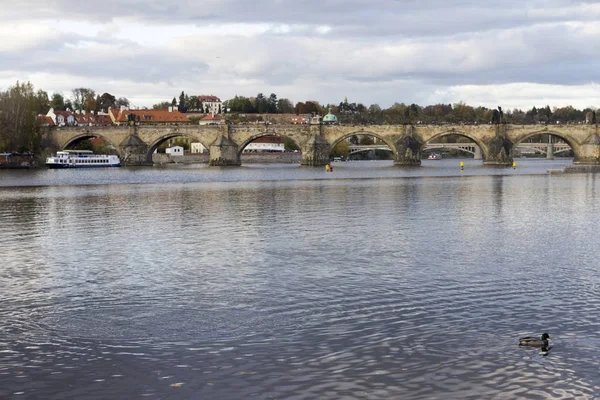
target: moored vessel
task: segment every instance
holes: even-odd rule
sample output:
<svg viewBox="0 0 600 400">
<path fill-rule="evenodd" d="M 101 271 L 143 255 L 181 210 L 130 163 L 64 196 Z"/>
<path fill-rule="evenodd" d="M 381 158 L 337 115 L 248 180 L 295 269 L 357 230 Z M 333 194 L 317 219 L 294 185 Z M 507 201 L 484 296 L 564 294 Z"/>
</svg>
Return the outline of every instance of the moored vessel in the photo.
<svg viewBox="0 0 600 400">
<path fill-rule="evenodd" d="M 84 168 L 107 167 L 120 167 L 120 158 L 116 155 L 95 154 L 89 150 L 62 150 L 64 151 L 59 151 L 53 156 L 47 158 L 45 165 L 49 168 Z"/>
<path fill-rule="evenodd" d="M 437 153 L 433 153 L 428 156 L 428 160 L 441 160 L 442 158 L 441 154 Z"/>
</svg>

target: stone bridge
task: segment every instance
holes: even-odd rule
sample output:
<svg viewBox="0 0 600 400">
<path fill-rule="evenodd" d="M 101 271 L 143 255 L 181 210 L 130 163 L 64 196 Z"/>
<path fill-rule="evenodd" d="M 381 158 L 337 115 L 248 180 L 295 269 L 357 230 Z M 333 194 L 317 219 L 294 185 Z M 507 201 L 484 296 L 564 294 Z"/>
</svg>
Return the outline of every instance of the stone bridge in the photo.
<svg viewBox="0 0 600 400">
<path fill-rule="evenodd" d="M 512 150 L 517 149 L 522 153 L 524 151 L 535 152 L 545 154 L 547 159 L 554 159 L 554 155 L 572 150 L 570 146 L 566 143 L 520 143 L 514 146 Z M 483 160 L 481 148 L 473 142 L 467 143 L 430 143 L 425 144 L 422 148 L 422 151 L 444 149 L 451 149 L 473 154 L 475 160 Z M 366 151 L 377 150 L 392 151 L 386 144 L 378 144 L 374 145 L 349 145 L 350 154 L 353 154 Z"/>
<path fill-rule="evenodd" d="M 100 127 L 67 127 L 49 128 L 44 134 L 44 144 L 51 150 L 65 149 L 77 142 L 88 138 L 101 137 L 116 148 L 123 165 L 151 165 L 152 154 L 159 145 L 172 138 L 181 137 L 202 143 L 209 151 L 210 166 L 241 165 L 240 156 L 244 148 L 254 140 L 262 136 L 275 135 L 291 139 L 302 149 L 302 165 L 319 166 L 330 162 L 330 150 L 341 141 L 354 135 L 372 135 L 385 143 L 394 154 L 394 164 L 400 166 L 418 166 L 421 162 L 421 152 L 427 144 L 447 135 L 457 135 L 468 138 L 480 148 L 483 154 L 484 163 L 490 165 L 512 165 L 512 149 L 534 135 L 549 134 L 559 137 L 572 148 L 575 157 L 574 164 L 600 165 L 600 139 L 597 125 L 510 125 L 506 124 L 488 125 L 331 125 L 317 124 L 299 125 L 285 124 L 263 125 L 205 125 L 139 125 Z"/>
</svg>

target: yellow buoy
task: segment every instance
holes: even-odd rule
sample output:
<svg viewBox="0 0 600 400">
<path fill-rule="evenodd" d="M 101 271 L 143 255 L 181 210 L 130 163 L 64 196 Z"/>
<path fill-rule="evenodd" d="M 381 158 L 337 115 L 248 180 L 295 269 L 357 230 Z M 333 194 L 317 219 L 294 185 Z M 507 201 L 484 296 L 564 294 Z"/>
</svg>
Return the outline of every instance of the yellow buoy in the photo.
<svg viewBox="0 0 600 400">
<path fill-rule="evenodd" d="M 326 164 L 325 167 L 325 171 L 328 172 L 329 172 L 329 168 L 330 168 L 329 164 Z"/>
<path fill-rule="evenodd" d="M 513 167 L 514 170 L 516 168 L 517 164 L 514 160 L 512 165 Z"/>
<path fill-rule="evenodd" d="M 464 163 L 462 160 L 460 163 L 461 170 L 465 169 L 464 168 Z"/>
</svg>

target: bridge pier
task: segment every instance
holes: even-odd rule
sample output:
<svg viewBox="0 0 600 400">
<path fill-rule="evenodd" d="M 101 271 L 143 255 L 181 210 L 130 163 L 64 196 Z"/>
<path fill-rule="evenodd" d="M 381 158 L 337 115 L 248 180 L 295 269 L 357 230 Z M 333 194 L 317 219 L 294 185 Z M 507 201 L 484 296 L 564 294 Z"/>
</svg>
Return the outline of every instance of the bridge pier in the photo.
<svg viewBox="0 0 600 400">
<path fill-rule="evenodd" d="M 485 156 L 484 165 L 493 166 L 505 167 L 506 166 L 512 166 L 513 160 L 512 155 L 512 151 L 513 143 L 509 140 L 503 136 L 498 135 L 494 138 L 486 143 L 487 145 L 487 151 L 485 152 Z"/>
<path fill-rule="evenodd" d="M 477 145 L 475 145 L 474 158 L 474 160 L 482 160 L 483 158 L 483 154 L 481 148 Z"/>
<path fill-rule="evenodd" d="M 225 136 L 221 135 L 214 143 L 210 145 L 209 154 L 210 152 L 209 165 L 212 166 L 240 166 L 241 164 L 238 146 L 235 142 Z"/>
<path fill-rule="evenodd" d="M 578 171 L 591 172 L 600 172 L 600 138 L 597 133 L 593 133 L 580 147 L 581 151 L 577 151 L 574 147 L 573 149 L 575 153 L 575 159 L 572 166 L 565 169 L 566 170 Z"/>
<path fill-rule="evenodd" d="M 395 153 L 394 165 L 401 167 L 413 167 L 421 165 L 421 148 L 424 146 L 418 141 L 410 136 L 405 136 L 396 143 L 397 153 Z"/>
<path fill-rule="evenodd" d="M 549 143 L 547 147 L 546 158 L 548 160 L 553 160 L 554 158 L 554 145 L 551 143 Z"/>
<path fill-rule="evenodd" d="M 147 166 L 152 165 L 151 156 L 149 161 L 148 156 L 148 146 L 137 134 L 135 127 L 132 132 L 118 145 L 118 151 L 121 161 L 121 165 L 126 166 Z"/>
<path fill-rule="evenodd" d="M 329 143 L 323 139 L 320 135 L 314 134 L 302 145 L 302 152 L 301 165 L 306 166 L 322 166 L 327 165 L 330 161 L 330 151 L 331 151 Z"/>
</svg>

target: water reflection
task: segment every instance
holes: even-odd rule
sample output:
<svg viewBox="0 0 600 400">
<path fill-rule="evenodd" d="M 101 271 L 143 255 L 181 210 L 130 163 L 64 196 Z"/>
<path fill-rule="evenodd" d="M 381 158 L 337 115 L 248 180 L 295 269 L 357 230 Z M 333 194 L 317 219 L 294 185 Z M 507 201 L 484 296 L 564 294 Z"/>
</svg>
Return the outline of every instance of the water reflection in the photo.
<svg viewBox="0 0 600 400">
<path fill-rule="evenodd" d="M 56 186 L 0 190 L 4 264 L 0 276 L 0 397 L 23 395 L 35 398 L 170 398 L 423 398 L 564 397 L 593 398 L 597 392 L 598 342 L 598 292 L 596 225 L 600 222 L 595 183 L 584 175 L 572 176 L 484 176 L 405 179 L 262 181 L 128 185 Z M 519 349 L 514 340 L 522 332 L 537 332 L 542 327 L 557 335 L 556 349 Z"/>
</svg>

